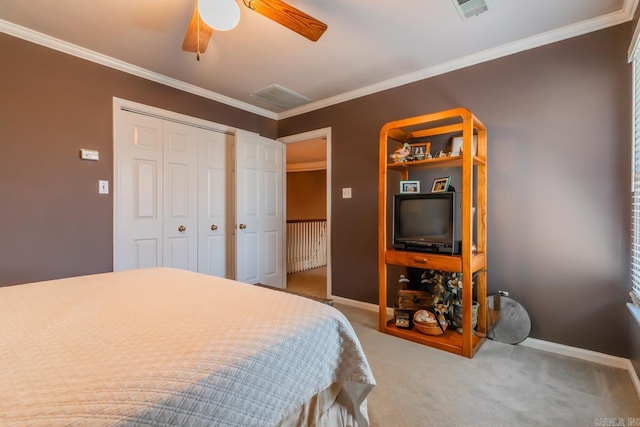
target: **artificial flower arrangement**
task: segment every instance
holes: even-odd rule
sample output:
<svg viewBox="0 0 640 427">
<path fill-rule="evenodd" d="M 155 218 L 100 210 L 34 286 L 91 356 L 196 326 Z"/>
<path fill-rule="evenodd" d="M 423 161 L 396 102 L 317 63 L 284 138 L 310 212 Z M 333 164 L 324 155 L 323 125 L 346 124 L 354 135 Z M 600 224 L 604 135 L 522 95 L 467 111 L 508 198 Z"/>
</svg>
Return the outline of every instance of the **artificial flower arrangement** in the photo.
<svg viewBox="0 0 640 427">
<path fill-rule="evenodd" d="M 434 311 L 446 317 L 451 324 L 454 319 L 454 305 L 462 305 L 462 274 L 458 272 L 445 272 L 434 270 L 425 270 L 421 276 L 421 281 L 434 296 L 433 305 Z"/>
</svg>

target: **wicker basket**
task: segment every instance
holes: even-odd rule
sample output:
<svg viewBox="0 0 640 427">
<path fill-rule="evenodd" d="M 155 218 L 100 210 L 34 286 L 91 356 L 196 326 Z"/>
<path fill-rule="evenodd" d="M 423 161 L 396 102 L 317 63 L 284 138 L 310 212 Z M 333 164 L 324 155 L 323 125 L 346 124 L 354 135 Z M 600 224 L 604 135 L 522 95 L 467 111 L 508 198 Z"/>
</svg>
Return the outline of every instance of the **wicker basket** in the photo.
<svg viewBox="0 0 640 427">
<path fill-rule="evenodd" d="M 416 329 L 423 334 L 435 336 L 442 335 L 447 328 L 448 323 L 445 319 L 441 318 L 440 320 L 440 324 L 442 328 L 438 325 L 434 314 L 428 311 L 424 310 L 418 310 L 414 315 L 413 323 Z M 422 316 L 426 316 L 430 319 L 427 321 L 420 320 L 416 318 Z"/>
</svg>

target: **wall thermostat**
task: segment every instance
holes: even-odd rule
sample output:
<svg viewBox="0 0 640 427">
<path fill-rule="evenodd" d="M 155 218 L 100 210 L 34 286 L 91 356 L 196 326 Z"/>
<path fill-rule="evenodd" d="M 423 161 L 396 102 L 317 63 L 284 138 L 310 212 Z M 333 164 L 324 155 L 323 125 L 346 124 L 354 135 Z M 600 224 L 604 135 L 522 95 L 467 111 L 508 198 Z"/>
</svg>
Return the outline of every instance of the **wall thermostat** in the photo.
<svg viewBox="0 0 640 427">
<path fill-rule="evenodd" d="M 84 160 L 90 160 L 95 161 L 99 160 L 99 152 L 96 150 L 84 149 L 80 149 L 80 158 Z"/>
</svg>

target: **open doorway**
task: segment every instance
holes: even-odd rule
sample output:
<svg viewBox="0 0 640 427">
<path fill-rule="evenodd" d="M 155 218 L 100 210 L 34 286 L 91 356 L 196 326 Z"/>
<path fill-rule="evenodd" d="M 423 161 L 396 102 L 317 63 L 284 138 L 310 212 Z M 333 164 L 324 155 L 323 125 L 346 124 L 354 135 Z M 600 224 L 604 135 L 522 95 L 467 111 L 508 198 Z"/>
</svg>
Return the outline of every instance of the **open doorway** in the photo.
<svg viewBox="0 0 640 427">
<path fill-rule="evenodd" d="M 286 256 L 287 262 L 287 288 L 292 291 L 323 298 L 331 298 L 330 215 L 331 188 L 330 183 L 330 148 L 331 144 L 330 127 L 278 139 L 284 144 L 287 167 L 286 180 L 286 196 L 287 242 Z"/>
</svg>

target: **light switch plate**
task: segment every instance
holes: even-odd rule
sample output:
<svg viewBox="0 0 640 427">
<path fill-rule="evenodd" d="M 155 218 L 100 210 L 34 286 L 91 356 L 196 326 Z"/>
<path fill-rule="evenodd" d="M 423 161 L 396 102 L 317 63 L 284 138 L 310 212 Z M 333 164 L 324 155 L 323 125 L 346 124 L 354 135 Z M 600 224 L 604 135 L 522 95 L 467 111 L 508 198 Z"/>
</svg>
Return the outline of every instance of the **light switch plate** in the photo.
<svg viewBox="0 0 640 427">
<path fill-rule="evenodd" d="M 109 181 L 107 180 L 99 180 L 99 194 L 109 194 Z"/>
<path fill-rule="evenodd" d="M 346 199 L 347 198 L 352 198 L 352 188 L 342 188 L 342 198 Z"/>
</svg>

